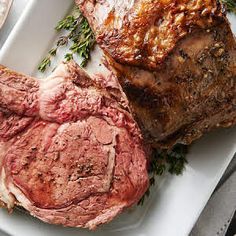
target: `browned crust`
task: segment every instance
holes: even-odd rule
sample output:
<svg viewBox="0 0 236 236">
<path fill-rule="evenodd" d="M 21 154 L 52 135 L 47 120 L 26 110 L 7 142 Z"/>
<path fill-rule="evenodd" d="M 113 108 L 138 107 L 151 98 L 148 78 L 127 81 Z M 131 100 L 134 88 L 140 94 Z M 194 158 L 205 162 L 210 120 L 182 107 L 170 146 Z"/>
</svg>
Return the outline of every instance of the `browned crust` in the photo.
<svg viewBox="0 0 236 236">
<path fill-rule="evenodd" d="M 205 1 L 199 0 L 161 0 L 139 0 L 134 3 L 130 9 L 126 10 L 123 6 L 116 2 L 114 8 L 109 12 L 105 21 L 99 26 L 94 23 L 94 20 L 86 8 L 91 1 L 87 1 L 79 0 L 78 3 L 81 9 L 90 22 L 94 29 L 97 37 L 97 41 L 101 47 L 106 51 L 118 62 L 123 64 L 141 67 L 151 70 L 158 70 L 165 59 L 175 47 L 178 41 L 182 39 L 186 35 L 196 29 L 205 29 L 209 27 L 214 26 L 216 18 L 220 18 L 225 17 L 223 6 L 217 0 L 209 0 Z M 107 1 L 100 3 L 90 3 L 94 4 L 94 8 L 101 4 L 106 8 Z"/>
<path fill-rule="evenodd" d="M 172 147 L 176 143 L 190 144 L 194 140 L 200 138 L 203 134 L 213 129 L 221 127 L 230 127 L 236 125 L 235 95 L 236 67 L 235 56 L 236 46 L 235 39 L 229 26 L 228 20 L 224 17 L 219 17 L 214 26 L 206 30 L 196 29 L 186 36 L 176 44 L 172 52 L 168 55 L 158 71 L 152 72 L 145 71 L 136 67 L 131 67 L 119 64 L 108 54 L 106 54 L 112 69 L 114 68 L 122 86 L 130 100 L 131 107 L 139 124 L 143 131 L 146 138 L 155 146 L 166 148 Z M 199 56 L 206 51 L 209 59 L 216 70 L 213 77 L 214 81 L 213 85 L 208 85 L 206 81 L 201 77 L 208 66 L 203 64 L 198 64 L 196 56 L 183 59 L 184 55 L 179 55 L 183 62 L 180 62 L 177 70 L 172 68 L 173 58 L 177 58 L 185 42 L 194 35 L 196 36 L 203 35 L 209 35 L 212 39 L 211 45 L 207 45 L 208 49 L 201 48 Z M 188 80 L 185 74 L 185 67 L 188 68 L 189 64 L 194 66 L 194 68 L 198 67 L 198 75 L 191 74 L 198 82 L 194 85 L 200 84 L 204 85 L 204 83 L 208 86 L 204 92 L 213 93 L 212 96 L 206 96 L 213 102 L 208 109 L 203 96 L 189 103 L 185 99 L 181 97 L 181 93 L 185 93 L 191 84 L 191 76 Z M 192 111 L 186 113 L 185 117 L 180 118 L 173 130 L 167 129 L 165 134 L 161 137 L 163 127 L 167 125 L 170 119 L 174 119 L 170 124 L 178 119 L 180 115 L 175 115 L 171 112 L 177 108 L 183 106 L 184 103 L 186 107 L 196 104 L 203 108 L 197 112 Z M 226 101 L 217 102 L 213 92 L 226 95 Z M 170 92 L 163 87 L 163 89 L 157 86 L 160 78 L 163 83 L 171 86 Z M 219 48 L 213 49 L 217 44 L 222 46 L 225 52 L 217 59 L 218 55 L 213 55 L 218 53 Z M 135 79 L 135 74 L 141 74 L 144 72 L 149 74 L 150 78 L 140 77 L 139 80 Z M 169 109 L 161 102 L 162 100 L 167 102 Z M 193 91 L 198 88 L 192 87 Z M 178 84 L 182 84 L 180 88 Z M 142 120 L 143 116 L 146 119 Z M 228 54 L 231 53 L 232 57 Z"/>
</svg>

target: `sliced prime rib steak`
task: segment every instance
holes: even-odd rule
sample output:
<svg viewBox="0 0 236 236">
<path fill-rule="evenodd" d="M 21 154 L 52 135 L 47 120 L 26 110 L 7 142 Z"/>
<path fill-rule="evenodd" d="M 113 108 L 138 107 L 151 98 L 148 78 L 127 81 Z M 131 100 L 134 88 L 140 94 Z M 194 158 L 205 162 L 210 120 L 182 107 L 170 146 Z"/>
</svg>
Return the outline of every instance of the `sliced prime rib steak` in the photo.
<svg viewBox="0 0 236 236">
<path fill-rule="evenodd" d="M 155 146 L 165 148 L 170 148 L 177 143 L 189 144 L 207 132 L 218 127 L 229 127 L 235 125 L 236 121 L 236 46 L 235 39 L 225 15 L 224 7 L 217 0 L 209 0 L 205 1 L 199 0 L 128 0 L 124 1 L 104 0 L 100 1 L 86 0 L 76 0 L 76 2 L 94 30 L 98 43 L 103 50 L 111 66 L 117 75 L 120 83 L 129 100 L 131 108 L 146 138 Z"/>
<path fill-rule="evenodd" d="M 109 81 L 101 78 L 93 80 L 79 67 L 74 62 L 67 64 L 61 64 L 48 79 L 38 80 L 12 71 L 0 65 L 0 203 L 10 209 L 17 205 L 23 207 L 33 215 L 46 222 L 54 224 L 61 224 L 65 226 L 82 227 L 92 229 L 103 223 L 107 223 L 126 208 L 138 202 L 148 187 L 148 177 L 146 163 L 146 154 L 143 147 L 143 143 L 140 130 L 125 106 L 125 97 L 122 105 L 108 90 L 109 86 L 105 85 L 104 81 Z M 98 82 L 102 79 L 102 86 Z"/>
</svg>

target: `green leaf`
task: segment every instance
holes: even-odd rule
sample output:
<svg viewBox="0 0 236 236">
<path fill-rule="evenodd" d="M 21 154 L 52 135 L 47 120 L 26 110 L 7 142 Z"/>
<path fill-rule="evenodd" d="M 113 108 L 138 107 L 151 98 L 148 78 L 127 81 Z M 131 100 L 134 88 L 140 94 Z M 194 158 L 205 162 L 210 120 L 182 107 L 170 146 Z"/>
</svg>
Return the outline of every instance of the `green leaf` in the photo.
<svg viewBox="0 0 236 236">
<path fill-rule="evenodd" d="M 47 67 L 51 65 L 51 60 L 49 56 L 45 58 L 44 58 L 40 64 L 39 63 L 38 69 L 39 71 L 44 72 L 45 71 Z"/>
<path fill-rule="evenodd" d="M 54 48 L 50 50 L 49 53 L 50 55 L 55 56 L 57 51 L 57 48 Z"/>
<path fill-rule="evenodd" d="M 67 53 L 64 58 L 65 58 L 66 61 L 69 61 L 73 59 L 73 54 L 71 53 Z"/>
<path fill-rule="evenodd" d="M 59 21 L 56 27 L 54 28 L 58 31 L 61 31 L 62 29 L 69 30 L 75 27 L 76 23 L 77 23 L 75 17 L 72 15 L 68 15 L 70 16 L 65 17 L 63 20 Z"/>
<path fill-rule="evenodd" d="M 233 12 L 236 14 L 236 1 L 234 0 L 221 0 L 222 2 L 226 7 L 228 11 Z"/>
<path fill-rule="evenodd" d="M 163 175 L 167 170 L 170 174 L 181 175 L 185 167 L 186 162 L 187 164 L 186 156 L 188 152 L 188 146 L 178 144 L 171 150 L 162 150 L 154 149 L 152 155 L 150 159 L 149 168 L 149 176 L 150 176 L 149 180 L 150 184 L 149 188 L 141 199 L 138 204 L 143 206 L 145 199 L 149 196 L 151 189 L 151 187 L 155 185 L 155 176 L 159 176 Z"/>
</svg>

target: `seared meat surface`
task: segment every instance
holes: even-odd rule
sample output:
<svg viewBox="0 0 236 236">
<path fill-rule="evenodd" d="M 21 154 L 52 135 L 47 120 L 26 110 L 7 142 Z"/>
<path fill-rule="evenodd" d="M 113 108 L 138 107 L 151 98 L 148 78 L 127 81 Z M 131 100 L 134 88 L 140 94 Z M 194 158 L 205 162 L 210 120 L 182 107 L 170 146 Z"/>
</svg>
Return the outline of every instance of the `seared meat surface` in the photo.
<svg viewBox="0 0 236 236">
<path fill-rule="evenodd" d="M 91 24 L 97 37 L 97 41 L 105 53 L 111 66 L 114 70 L 128 98 L 134 114 L 147 139 L 155 146 L 169 148 L 178 143 L 189 144 L 203 134 L 216 127 L 230 127 L 236 123 L 236 43 L 228 22 L 224 14 L 224 10 L 221 4 L 216 0 L 203 1 L 199 0 L 171 1 L 153 1 L 149 0 L 121 1 L 107 0 L 103 1 L 77 0 L 78 5 Z"/>
<path fill-rule="evenodd" d="M 104 1 L 82 0 L 77 1 L 97 35 L 97 41 L 102 48 L 110 54 L 113 58 L 119 62 L 154 69 L 158 67 L 160 63 L 174 47 L 178 40 L 185 36 L 193 27 L 198 26 L 203 29 L 211 26 L 215 15 L 222 15 L 221 10 L 221 5 L 214 0 L 209 0 L 205 1 L 199 0 L 153 0 L 137 0 L 133 1 L 129 0 L 125 1 L 121 0 L 117 1 L 108 0 Z"/>
<path fill-rule="evenodd" d="M 100 224 L 107 223 L 126 208 L 138 202 L 148 187 L 148 176 L 146 166 L 146 158 L 139 129 L 128 111 L 115 98 L 111 97 L 106 85 L 96 84 L 101 78 L 94 83 L 81 69 L 72 63 L 60 65 L 48 79 L 38 80 L 11 71 L 4 67 L 0 66 L 0 203 L 11 209 L 16 205 L 22 206 L 33 215 L 46 222 L 56 224 L 94 229 Z"/>
</svg>

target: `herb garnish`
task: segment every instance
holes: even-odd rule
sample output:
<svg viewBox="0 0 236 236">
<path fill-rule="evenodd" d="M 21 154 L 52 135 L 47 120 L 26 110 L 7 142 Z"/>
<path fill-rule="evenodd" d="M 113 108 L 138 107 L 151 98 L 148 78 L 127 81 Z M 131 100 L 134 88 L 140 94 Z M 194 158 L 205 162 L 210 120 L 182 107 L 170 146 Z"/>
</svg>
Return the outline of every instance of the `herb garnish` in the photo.
<svg viewBox="0 0 236 236">
<path fill-rule="evenodd" d="M 225 3 L 225 7 L 226 6 L 228 11 L 231 12 L 236 13 L 236 1 L 234 0 L 221 0 L 224 5 Z"/>
<path fill-rule="evenodd" d="M 151 158 L 149 167 L 150 185 L 149 189 L 147 190 L 145 194 L 140 200 L 138 204 L 139 205 L 143 205 L 145 198 L 149 196 L 150 192 L 150 188 L 154 185 L 155 185 L 155 176 L 160 176 L 164 174 L 167 170 L 170 174 L 180 175 L 183 171 L 187 162 L 186 157 L 188 150 L 188 146 L 179 144 L 176 144 L 173 149 L 169 151 L 167 150 L 153 150 L 153 152 Z"/>
<path fill-rule="evenodd" d="M 44 72 L 51 64 L 52 58 L 56 55 L 58 48 L 64 46 L 68 44 L 68 42 L 72 42 L 72 46 L 69 49 L 69 51 L 64 57 L 66 61 L 73 59 L 73 54 L 77 54 L 82 57 L 82 61 L 80 65 L 83 66 L 82 67 L 86 65 L 90 57 L 90 52 L 93 47 L 95 42 L 95 38 L 93 33 L 86 18 L 83 16 L 78 7 L 75 7 L 71 15 L 66 16 L 63 20 L 59 21 L 55 29 L 59 32 L 59 31 L 66 30 L 67 34 L 65 36 L 61 36 L 58 40 L 55 47 L 50 50 L 47 55 L 42 61 L 38 67 L 38 71 Z"/>
</svg>

